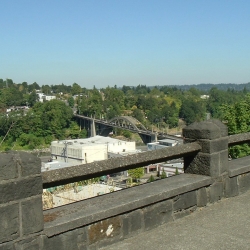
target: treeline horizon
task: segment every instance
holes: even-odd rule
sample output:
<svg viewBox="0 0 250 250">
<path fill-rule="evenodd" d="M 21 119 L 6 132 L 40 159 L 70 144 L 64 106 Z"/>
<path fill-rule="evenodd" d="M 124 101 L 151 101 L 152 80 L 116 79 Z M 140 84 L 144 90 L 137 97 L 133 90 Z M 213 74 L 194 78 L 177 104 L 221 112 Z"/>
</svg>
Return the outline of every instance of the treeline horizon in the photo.
<svg viewBox="0 0 250 250">
<path fill-rule="evenodd" d="M 154 85 L 146 86 L 148 85 L 138 84 L 137 86 L 129 85 L 124 85 L 121 87 L 117 87 L 117 85 L 112 86 L 115 88 L 121 89 L 126 88 L 135 89 L 141 86 L 150 89 L 156 88 L 159 89 L 167 87 L 170 88 L 176 88 L 182 90 L 188 90 L 192 88 L 195 88 L 201 91 L 204 91 L 204 94 L 209 91 L 213 88 L 215 87 L 219 89 L 220 90 L 228 90 L 228 89 L 232 90 L 241 91 L 245 89 L 250 91 L 250 82 L 245 83 L 206 83 L 194 84 L 190 84 L 182 85 L 184 84 L 176 85 L 167 84 L 165 85 Z M 62 90 L 61 92 L 65 91 L 70 92 L 72 86 L 75 82 L 71 85 L 67 85 L 63 83 L 61 84 L 51 84 L 53 85 L 44 84 L 40 85 L 36 82 L 29 84 L 25 81 L 21 83 L 14 83 L 12 79 L 10 78 L 5 79 L 1 78 L 0 79 L 0 89 L 13 86 L 13 85 L 20 86 L 24 86 L 28 87 L 29 92 L 30 92 L 36 89 L 37 90 L 41 90 L 45 89 L 45 93 L 48 87 L 50 87 L 53 92 L 56 93 L 60 90 Z M 89 89 L 96 88 L 95 86 L 94 84 L 92 88 L 80 87 L 83 89 Z M 113 87 L 108 85 L 105 87 L 97 88 L 98 89 L 104 89 L 108 87 Z"/>
</svg>

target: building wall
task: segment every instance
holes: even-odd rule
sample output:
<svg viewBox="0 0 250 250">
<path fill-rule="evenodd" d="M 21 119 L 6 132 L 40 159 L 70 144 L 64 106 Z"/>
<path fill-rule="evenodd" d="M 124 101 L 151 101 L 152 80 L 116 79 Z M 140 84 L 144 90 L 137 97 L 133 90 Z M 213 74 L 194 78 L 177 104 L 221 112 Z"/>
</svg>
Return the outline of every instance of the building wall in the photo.
<svg viewBox="0 0 250 250">
<path fill-rule="evenodd" d="M 51 145 L 51 153 L 52 157 L 57 159 L 59 161 L 74 163 L 84 164 L 85 163 L 90 163 L 95 161 L 104 160 L 108 158 L 107 153 L 107 145 L 103 144 L 85 144 L 81 146 L 72 144 L 72 145 L 67 144 L 67 145 L 61 142 L 52 142 Z"/>
<path fill-rule="evenodd" d="M 115 141 L 107 144 L 108 146 L 108 152 L 111 152 L 116 153 L 121 152 L 132 151 L 136 149 L 135 142 L 119 141 L 121 140 L 117 141 L 113 140 Z"/>
</svg>

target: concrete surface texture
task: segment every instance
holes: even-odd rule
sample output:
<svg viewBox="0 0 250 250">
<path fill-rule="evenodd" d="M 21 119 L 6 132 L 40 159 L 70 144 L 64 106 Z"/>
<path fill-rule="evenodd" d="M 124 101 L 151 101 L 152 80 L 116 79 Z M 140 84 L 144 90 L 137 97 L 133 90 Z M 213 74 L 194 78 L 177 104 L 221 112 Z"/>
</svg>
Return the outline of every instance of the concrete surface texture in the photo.
<svg viewBox="0 0 250 250">
<path fill-rule="evenodd" d="M 140 233 L 135 236 L 116 243 L 101 249 L 104 250 L 136 250 L 140 249 L 149 250 L 153 249 L 180 250 L 229 250 L 243 250 L 250 249 L 250 190 L 242 195 L 228 199 L 224 199 L 216 203 L 203 208 L 197 209 L 193 214 L 172 222 L 168 223 L 146 232 Z"/>
</svg>

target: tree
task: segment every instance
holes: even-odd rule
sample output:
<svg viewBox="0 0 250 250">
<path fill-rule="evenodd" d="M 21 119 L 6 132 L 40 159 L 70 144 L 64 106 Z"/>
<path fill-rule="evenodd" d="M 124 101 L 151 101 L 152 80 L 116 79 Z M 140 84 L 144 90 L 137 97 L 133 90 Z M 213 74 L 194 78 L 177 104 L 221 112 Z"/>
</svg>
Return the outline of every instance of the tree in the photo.
<svg viewBox="0 0 250 250">
<path fill-rule="evenodd" d="M 105 100 L 108 100 L 109 102 L 116 103 L 119 107 L 119 109 L 124 109 L 124 93 L 120 90 L 116 88 L 108 88 L 110 87 L 106 88 L 103 92 L 104 92 Z"/>
<path fill-rule="evenodd" d="M 123 136 L 129 139 L 131 139 L 132 135 L 132 133 L 131 132 L 127 130 L 123 130 L 122 135 L 123 133 Z"/>
<path fill-rule="evenodd" d="M 43 85 L 42 88 L 42 92 L 47 95 L 51 93 L 51 87 L 48 85 Z"/>
<path fill-rule="evenodd" d="M 71 94 L 74 95 L 81 94 L 82 90 L 81 86 L 79 84 L 75 83 L 73 83 L 71 91 Z"/>
<path fill-rule="evenodd" d="M 184 119 L 187 124 L 191 124 L 191 123 L 200 121 L 204 120 L 205 115 L 206 111 L 204 103 L 200 100 L 198 101 L 196 100 L 184 99 L 180 110 L 180 117 Z"/>
<path fill-rule="evenodd" d="M 162 179 L 166 178 L 167 176 L 165 170 L 163 168 L 162 173 L 160 177 Z"/>
<path fill-rule="evenodd" d="M 179 171 L 177 167 L 176 167 L 175 171 L 175 175 L 179 175 Z"/>
<path fill-rule="evenodd" d="M 75 107 L 74 106 L 74 98 L 72 96 L 68 98 L 68 103 L 71 108 Z"/>
<path fill-rule="evenodd" d="M 148 178 L 147 182 L 151 182 L 155 181 L 155 179 L 153 175 L 151 175 L 149 179 Z"/>
<path fill-rule="evenodd" d="M 137 108 L 133 110 L 132 116 L 134 116 L 138 121 L 143 122 L 144 118 L 143 112 L 139 109 Z"/>
<path fill-rule="evenodd" d="M 244 100 L 234 103 L 236 104 L 230 105 L 222 105 L 220 108 L 223 115 L 223 121 L 225 121 L 228 127 L 228 131 L 229 135 L 241 133 L 250 132 L 250 112 L 249 114 L 250 106 L 250 94 L 248 94 Z M 250 154 L 250 148 L 247 143 L 242 145 L 240 145 L 234 146 L 229 148 L 229 154 L 230 154 L 232 158 L 237 158 L 245 156 Z"/>
<path fill-rule="evenodd" d="M 137 168 L 128 170 L 128 172 L 129 176 L 130 176 L 135 180 L 137 181 L 139 179 L 144 175 L 144 168 L 142 167 Z"/>
<path fill-rule="evenodd" d="M 31 94 L 30 94 L 28 98 L 28 102 L 29 106 L 33 107 L 38 100 L 38 96 L 35 90 L 33 90 Z"/>
</svg>

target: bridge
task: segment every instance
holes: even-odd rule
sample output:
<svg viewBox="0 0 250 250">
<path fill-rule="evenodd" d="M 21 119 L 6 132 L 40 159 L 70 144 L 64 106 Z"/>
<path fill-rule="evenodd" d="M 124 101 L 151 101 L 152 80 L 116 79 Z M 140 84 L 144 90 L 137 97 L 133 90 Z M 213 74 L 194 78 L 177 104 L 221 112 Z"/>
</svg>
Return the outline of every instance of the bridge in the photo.
<svg viewBox="0 0 250 250">
<path fill-rule="evenodd" d="M 97 119 L 95 118 L 82 115 L 74 114 L 74 117 L 80 120 L 80 125 L 87 129 L 90 133 L 89 132 L 89 136 L 94 136 L 97 134 L 104 136 L 108 136 L 109 133 L 113 131 L 113 128 L 117 128 L 127 130 L 133 133 L 138 133 L 144 143 L 145 144 L 146 144 L 153 141 L 157 141 L 157 139 L 172 139 L 180 141 L 182 141 L 182 139 L 175 136 L 148 130 L 142 123 L 135 118 L 130 116 L 122 116 L 113 118 L 110 120 Z M 83 121 L 83 125 L 82 123 L 81 121 Z"/>
<path fill-rule="evenodd" d="M 39 158 L 24 152 L 11 151 L 0 154 L 0 249 L 9 250 L 13 249 L 63 250 L 70 249 L 74 250 L 83 249 L 150 249 L 154 248 L 161 249 L 249 249 L 249 222 L 250 156 L 232 160 L 228 160 L 228 147 L 250 142 L 250 133 L 241 134 L 228 136 L 227 127 L 218 120 L 210 120 L 204 122 L 192 124 L 183 129 L 184 144 L 176 146 L 129 156 L 48 171 L 41 173 L 41 163 Z M 115 192 L 51 209 L 43 210 L 42 195 L 43 189 L 63 185 L 125 170 L 162 162 L 180 157 L 184 158 L 184 174 L 182 174 Z"/>
</svg>

